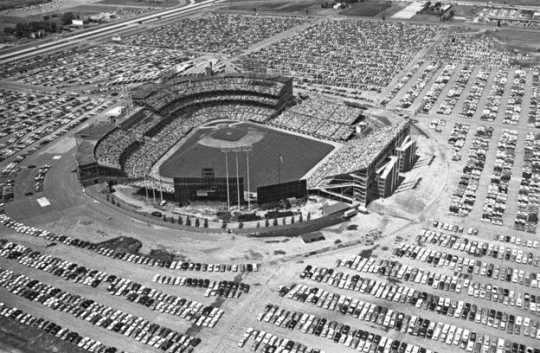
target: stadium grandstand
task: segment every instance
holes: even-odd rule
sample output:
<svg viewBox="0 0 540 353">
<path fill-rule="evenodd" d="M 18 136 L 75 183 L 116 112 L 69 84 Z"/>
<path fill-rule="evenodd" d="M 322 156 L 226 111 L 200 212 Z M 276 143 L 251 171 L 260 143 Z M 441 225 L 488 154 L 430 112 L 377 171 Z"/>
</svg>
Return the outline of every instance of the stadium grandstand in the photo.
<svg viewBox="0 0 540 353">
<path fill-rule="evenodd" d="M 350 139 L 315 171 L 308 180 L 308 188 L 330 197 L 349 202 L 358 202 L 364 206 L 376 198 L 390 196 L 395 190 L 399 184 L 399 173 L 408 171 L 412 168 L 417 157 L 416 150 L 416 142 L 410 137 L 410 120 L 405 120 L 399 123 L 380 128 L 365 136 L 360 136 Z"/>
</svg>

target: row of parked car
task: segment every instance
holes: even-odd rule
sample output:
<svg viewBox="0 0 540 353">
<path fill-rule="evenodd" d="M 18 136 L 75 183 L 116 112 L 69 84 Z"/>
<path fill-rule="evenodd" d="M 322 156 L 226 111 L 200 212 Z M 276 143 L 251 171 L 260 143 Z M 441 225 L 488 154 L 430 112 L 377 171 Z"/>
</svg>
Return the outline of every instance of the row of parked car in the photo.
<svg viewBox="0 0 540 353">
<path fill-rule="evenodd" d="M 427 84 L 439 69 L 440 67 L 440 63 L 435 63 L 433 62 L 424 67 L 421 73 L 407 91 L 404 93 L 399 102 L 399 106 L 402 108 L 409 108 L 413 104 L 416 99 L 422 92 Z"/>
<path fill-rule="evenodd" d="M 434 228 L 450 232 L 462 234 L 465 232 L 465 227 L 458 225 L 445 222 L 437 220 L 432 220 L 431 225 Z M 473 227 L 468 227 L 466 231 L 466 234 L 475 236 L 479 234 L 479 230 L 477 228 Z"/>
<path fill-rule="evenodd" d="M 267 304 L 263 312 L 257 315 L 257 320 L 292 330 L 297 329 L 304 333 L 326 338 L 334 342 L 356 350 L 362 352 L 368 352 L 417 353 L 433 353 L 431 350 L 398 340 L 393 340 L 385 336 L 381 336 L 365 330 L 355 328 L 337 321 L 314 315 L 301 312 L 288 310 L 272 304 Z"/>
<path fill-rule="evenodd" d="M 39 168 L 37 171 L 36 175 L 34 178 L 34 192 L 39 192 L 43 191 L 43 185 L 45 177 L 50 167 L 50 165 L 43 165 L 45 166 Z"/>
<path fill-rule="evenodd" d="M 463 302 L 461 312 L 457 309 L 459 301 L 436 295 L 432 295 L 424 291 L 417 290 L 407 286 L 394 284 L 376 279 L 366 278 L 321 267 L 312 268 L 309 264 L 301 274 L 300 278 L 307 278 L 317 282 L 321 282 L 337 288 L 350 290 L 403 304 L 406 303 L 426 309 L 435 310 L 440 313 L 453 315 L 457 312 L 463 319 L 467 318 L 471 321 L 481 321 L 484 309 L 470 303 Z M 469 296 L 528 310 L 534 313 L 540 313 L 540 297 L 529 293 L 520 293 L 510 289 L 498 287 L 490 284 L 475 282 L 465 279 L 432 273 L 425 284 L 435 289 L 444 290 L 461 294 L 461 288 L 466 288 Z M 507 328 L 505 323 L 502 329 Z M 508 320 L 500 319 L 507 323 Z M 433 303 L 437 303 L 436 307 Z M 479 316 L 476 316 L 477 311 Z"/>
<path fill-rule="evenodd" d="M 270 353 L 326 353 L 320 349 L 310 348 L 299 342 L 288 339 L 287 338 L 279 337 L 263 330 L 258 330 L 248 327 L 238 344 L 238 347 L 242 348 L 247 344 L 250 339 L 252 339 L 251 350 L 255 352 L 260 350 L 261 352 Z"/>
<path fill-rule="evenodd" d="M 420 111 L 427 114 L 434 106 L 438 98 L 442 92 L 444 88 L 448 83 L 454 72 L 456 68 L 456 64 L 447 64 L 445 66 L 432 84 L 430 88 L 422 98 L 423 103 Z"/>
<path fill-rule="evenodd" d="M 522 231 L 526 231 L 530 233 L 537 234 L 538 217 L 540 205 L 540 169 L 537 167 L 540 162 L 540 134 L 530 130 L 525 137 L 525 142 L 521 175 L 520 187 L 518 193 L 518 210 L 516 213 L 514 221 L 514 228 Z"/>
<path fill-rule="evenodd" d="M 429 286 L 435 289 L 453 292 L 460 294 L 462 290 L 467 289 L 467 294 L 472 297 L 499 303 L 510 306 L 514 306 L 536 312 L 538 312 L 540 305 L 540 298 L 527 292 L 523 293 L 507 288 L 501 287 L 487 283 L 475 282 L 471 282 L 469 274 L 455 273 L 452 275 L 445 275 L 440 273 L 414 268 L 394 262 L 389 271 L 387 271 L 388 267 L 384 267 L 380 273 L 393 279 L 412 282 L 424 285 Z M 367 272 L 371 268 L 366 268 Z"/>
<path fill-rule="evenodd" d="M 476 193 L 479 186 L 480 177 L 486 162 L 486 156 L 489 149 L 489 144 L 494 131 L 493 127 L 478 126 L 476 130 L 465 166 L 463 167 L 461 176 L 456 189 L 452 195 L 449 210 L 453 214 L 461 216 L 466 216 L 471 212 L 476 200 Z"/>
<path fill-rule="evenodd" d="M 506 247 L 502 245 L 497 245 L 491 242 L 478 240 L 473 240 L 455 235 L 424 229 L 416 237 L 417 243 L 433 245 L 467 253 L 476 256 L 488 256 L 496 259 L 514 262 L 520 264 L 526 264 L 540 268 L 540 257 L 531 251 L 525 251 L 512 247 Z"/>
<path fill-rule="evenodd" d="M 514 244 L 518 246 L 526 247 L 529 248 L 538 249 L 539 247 L 539 241 L 535 240 L 528 240 L 522 239 L 518 236 L 514 236 L 501 234 L 497 234 L 495 237 L 495 240 L 502 242 Z"/>
<path fill-rule="evenodd" d="M 457 78 L 454 84 L 454 87 L 451 87 L 443 101 L 437 111 L 438 114 L 450 115 L 454 109 L 458 102 L 472 74 L 472 67 L 468 65 L 464 65 L 460 70 Z"/>
<path fill-rule="evenodd" d="M 495 75 L 490 89 L 488 95 L 486 99 L 487 101 L 483 109 L 480 119 L 484 121 L 492 122 L 496 120 L 501 102 L 502 98 L 504 94 L 505 87 L 508 80 L 508 69 L 499 69 Z"/>
<path fill-rule="evenodd" d="M 508 99 L 503 120 L 503 124 L 509 124 L 514 125 L 518 123 L 520 119 L 521 115 L 521 108 L 523 101 L 523 97 L 525 92 L 525 88 L 527 77 L 526 71 L 524 70 L 518 69 L 514 71 L 514 75 L 511 88 L 511 94 Z"/>
<path fill-rule="evenodd" d="M 490 71 L 486 70 L 485 68 L 481 68 L 477 73 L 471 87 L 470 88 L 467 96 L 463 104 L 460 116 L 471 119 L 477 111 L 479 106 L 480 100 L 487 85 L 488 79 L 490 75 Z"/>
<path fill-rule="evenodd" d="M 65 235 L 56 234 L 40 228 L 26 225 L 21 222 L 14 221 L 7 214 L 0 214 L 0 223 L 20 233 L 43 238 L 49 241 L 62 243 L 66 245 L 87 249 L 95 252 L 101 255 L 128 262 L 156 267 L 162 267 L 176 270 L 195 271 L 218 272 L 257 272 L 260 266 L 258 263 L 236 264 L 214 264 L 173 261 L 160 260 L 149 256 L 138 254 L 129 253 L 122 250 L 116 250 L 101 244 L 94 243 Z"/>
<path fill-rule="evenodd" d="M 526 271 L 522 269 L 499 265 L 472 258 L 464 257 L 448 253 L 409 244 L 405 244 L 401 249 L 393 253 L 399 257 L 404 257 L 430 264 L 435 267 L 448 267 L 459 272 L 478 275 L 496 280 L 509 282 L 534 288 L 540 288 L 540 277 L 539 273 Z M 384 267 L 388 265 L 387 263 L 379 263 L 379 267 Z"/>
<path fill-rule="evenodd" d="M 432 294 L 409 287 L 369 278 L 363 278 L 357 275 L 352 276 L 326 268 L 312 268 L 308 265 L 300 277 L 307 278 L 339 288 L 346 289 L 374 296 L 377 298 L 403 304 L 407 303 L 419 309 L 431 310 L 441 314 L 472 321 L 518 334 L 521 330 L 521 322 L 524 321 L 524 334 L 531 337 L 540 339 L 540 332 L 537 322 L 526 317 L 516 316 L 484 307 L 479 307 L 475 304 L 466 302 L 462 300 L 454 300 L 450 298 Z M 473 297 L 473 293 L 478 297 L 496 302 L 528 309 L 535 314 L 539 312 L 540 305 L 536 306 L 537 296 L 526 293 L 523 300 L 520 294 L 516 299 L 514 291 L 504 290 L 490 284 L 472 283 L 467 279 L 464 284 L 468 289 L 468 294 Z M 453 287 L 456 292 L 460 292 L 461 284 Z M 448 286 L 448 290 L 452 290 L 453 283 Z M 432 287 L 439 289 L 438 285 Z M 430 285 L 428 280 L 425 285 Z"/>
<path fill-rule="evenodd" d="M 0 239 L 0 256 L 6 258 L 15 260 L 26 266 L 44 271 L 67 280 L 91 286 L 95 288 L 102 284 L 106 285 L 106 291 L 112 295 L 119 296 L 150 309 L 171 314 L 193 322 L 197 326 L 214 327 L 223 314 L 223 310 L 216 307 L 206 306 L 199 302 L 167 294 L 128 279 L 109 274 L 105 272 L 90 268 L 50 255 L 44 255 L 25 246 Z"/>
<path fill-rule="evenodd" d="M 532 85 L 531 89 L 529 109 L 528 116 L 528 125 L 531 127 L 540 128 L 540 70 L 536 69 L 538 70 L 532 72 Z"/>
<path fill-rule="evenodd" d="M 454 153 L 458 153 L 462 149 L 465 144 L 466 138 L 468 133 L 470 129 L 470 124 L 456 122 L 453 127 L 448 140 L 448 144 L 453 147 Z"/>
<path fill-rule="evenodd" d="M 5 288 L 13 294 L 40 304 L 51 309 L 70 314 L 79 319 L 84 320 L 94 325 L 110 331 L 122 334 L 139 342 L 163 351 L 175 353 L 192 352 L 195 347 L 200 344 L 201 340 L 175 331 L 145 319 L 99 303 L 93 300 L 63 290 L 44 283 L 25 275 L 15 273 L 10 270 L 0 268 L 0 286 Z"/>
<path fill-rule="evenodd" d="M 384 330 L 393 330 L 399 332 L 456 346 L 467 351 L 472 351 L 479 335 L 477 332 L 444 322 L 431 320 L 415 315 L 411 315 L 392 309 L 388 307 L 367 302 L 336 293 L 329 292 L 320 288 L 294 284 L 290 287 L 285 287 L 290 291 L 282 290 L 280 294 L 286 292 L 285 296 L 290 299 L 319 306 L 327 310 L 332 310 L 348 316 L 382 326 Z M 457 318 L 461 317 L 461 310 L 464 306 L 463 302 L 459 302 L 454 315 L 448 315 Z M 426 300 L 430 308 L 435 308 L 438 302 Z M 446 302 L 450 308 L 450 298 L 442 299 L 438 303 Z M 490 317 L 488 326 L 495 327 L 494 319 Z M 421 297 L 416 306 L 420 310 L 422 302 Z M 438 305 L 437 309 L 442 312 L 442 305 Z"/>
<path fill-rule="evenodd" d="M 513 163 L 516 157 L 516 150 L 518 134 L 517 130 L 511 130 L 505 129 L 500 136 L 497 146 L 496 158 L 488 187 L 488 192 L 484 201 L 483 210 L 481 220 L 493 223 L 499 225 L 503 225 L 503 216 L 506 209 L 506 204 L 508 200 L 508 196 Z"/>
<path fill-rule="evenodd" d="M 108 346 L 99 341 L 86 336 L 84 336 L 75 331 L 69 329 L 44 318 L 39 318 L 20 309 L 19 308 L 10 306 L 0 301 L 0 316 L 14 321 L 22 325 L 45 332 L 50 335 L 70 343 L 80 348 L 93 353 L 116 353 L 120 351 L 115 347 Z"/>
<path fill-rule="evenodd" d="M 177 276 L 173 276 L 157 274 L 153 277 L 153 281 L 157 283 L 178 286 L 182 286 L 198 288 L 206 288 L 205 297 L 214 296 L 222 296 L 230 298 L 239 298 L 244 293 L 249 293 L 250 286 L 248 284 L 240 282 L 223 280 L 219 281 L 200 278 L 192 278 Z"/>
</svg>

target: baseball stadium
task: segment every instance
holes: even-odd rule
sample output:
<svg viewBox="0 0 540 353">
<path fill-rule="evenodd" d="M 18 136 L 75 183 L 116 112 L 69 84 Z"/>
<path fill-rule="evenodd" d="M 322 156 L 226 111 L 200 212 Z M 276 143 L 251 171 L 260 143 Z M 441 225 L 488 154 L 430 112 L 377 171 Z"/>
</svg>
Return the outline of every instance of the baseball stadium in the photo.
<svg viewBox="0 0 540 353">
<path fill-rule="evenodd" d="M 406 119 L 378 120 L 366 114 L 365 108 L 342 102 L 329 101 L 321 96 L 293 95 L 293 78 L 263 74 L 214 73 L 163 77 L 159 82 L 143 85 L 131 92 L 133 107 L 119 118 L 105 123 L 93 133 L 78 136 L 78 174 L 83 186 L 104 182 L 134 186 L 144 193 L 159 191 L 168 200 L 184 206 L 192 201 L 213 201 L 226 202 L 228 207 L 252 202 L 262 204 L 288 198 L 306 198 L 310 193 L 356 205 L 366 206 L 372 199 L 390 196 L 399 184 L 399 173 L 411 169 L 416 157 L 416 146 L 410 135 L 410 124 Z"/>
</svg>

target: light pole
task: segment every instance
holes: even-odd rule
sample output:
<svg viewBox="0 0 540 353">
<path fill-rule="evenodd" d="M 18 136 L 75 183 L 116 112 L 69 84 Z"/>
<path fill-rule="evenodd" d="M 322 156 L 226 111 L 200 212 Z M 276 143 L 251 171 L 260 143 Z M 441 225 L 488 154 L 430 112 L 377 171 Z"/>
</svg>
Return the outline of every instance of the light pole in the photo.
<svg viewBox="0 0 540 353">
<path fill-rule="evenodd" d="M 245 150 L 246 154 L 246 167 L 247 183 L 247 187 L 248 205 L 248 211 L 250 211 L 250 184 L 249 165 L 249 149 L 247 149 Z"/>
<path fill-rule="evenodd" d="M 227 150 L 223 150 L 223 151 L 225 155 L 225 159 L 226 175 L 226 183 L 227 201 L 227 211 L 231 210 L 230 209 L 230 200 L 229 183 L 228 164 L 228 154 Z"/>
<path fill-rule="evenodd" d="M 236 165 L 236 169 L 237 187 L 237 194 L 238 208 L 240 211 L 240 192 L 239 175 L 239 171 L 238 156 L 238 152 L 242 150 L 236 150 L 235 153 Z"/>
</svg>

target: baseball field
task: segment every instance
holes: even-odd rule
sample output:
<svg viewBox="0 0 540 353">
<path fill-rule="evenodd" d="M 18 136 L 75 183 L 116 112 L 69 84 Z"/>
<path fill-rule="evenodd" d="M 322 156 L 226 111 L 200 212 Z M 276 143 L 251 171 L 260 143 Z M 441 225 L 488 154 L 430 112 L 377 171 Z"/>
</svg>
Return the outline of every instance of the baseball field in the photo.
<svg viewBox="0 0 540 353">
<path fill-rule="evenodd" d="M 242 123 L 229 127 L 202 128 L 196 131 L 188 138 L 170 158 L 161 165 L 160 174 L 165 177 L 200 177 L 203 168 L 213 168 L 216 177 L 226 177 L 226 157 L 228 162 L 229 176 L 237 176 L 237 159 L 239 175 L 246 181 L 247 159 L 249 153 L 250 189 L 254 191 L 259 186 L 289 181 L 298 180 L 329 153 L 333 150 L 333 145 L 250 123 Z M 231 151 L 235 146 L 245 150 L 248 145 L 250 152 L 222 152 L 226 150 Z"/>
</svg>

